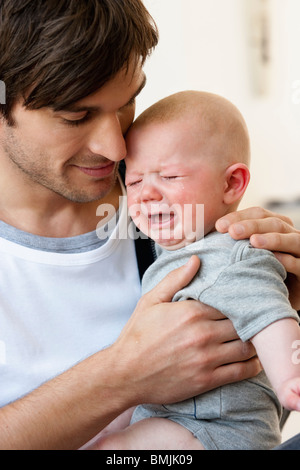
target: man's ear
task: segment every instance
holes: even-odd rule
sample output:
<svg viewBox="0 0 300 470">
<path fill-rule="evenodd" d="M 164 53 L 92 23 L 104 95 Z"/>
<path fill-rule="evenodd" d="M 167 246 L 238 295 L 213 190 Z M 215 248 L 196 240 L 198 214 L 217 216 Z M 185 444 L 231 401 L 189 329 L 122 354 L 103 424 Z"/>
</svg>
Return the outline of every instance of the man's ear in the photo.
<svg viewBox="0 0 300 470">
<path fill-rule="evenodd" d="M 223 202 L 228 205 L 238 202 L 243 195 L 249 183 L 250 179 L 250 173 L 248 168 L 245 164 L 241 163 L 237 163 L 232 165 L 226 169 L 225 176 L 225 186 L 223 198 Z"/>
</svg>

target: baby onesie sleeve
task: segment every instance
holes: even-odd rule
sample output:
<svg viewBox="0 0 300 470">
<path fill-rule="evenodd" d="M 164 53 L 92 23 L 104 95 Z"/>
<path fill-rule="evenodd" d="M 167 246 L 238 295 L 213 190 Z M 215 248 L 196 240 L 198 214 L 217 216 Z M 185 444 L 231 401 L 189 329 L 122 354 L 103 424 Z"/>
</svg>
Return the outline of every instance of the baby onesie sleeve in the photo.
<svg viewBox="0 0 300 470">
<path fill-rule="evenodd" d="M 237 244 L 232 254 L 230 263 L 218 276 L 213 284 L 205 289 L 199 296 L 199 300 L 219 310 L 231 320 L 238 334 L 243 341 L 247 341 L 264 328 L 274 322 L 284 318 L 293 318 L 299 322 L 297 312 L 291 307 L 288 297 L 288 291 L 285 284 L 286 272 L 282 265 L 271 252 L 254 248 L 249 244 Z"/>
</svg>

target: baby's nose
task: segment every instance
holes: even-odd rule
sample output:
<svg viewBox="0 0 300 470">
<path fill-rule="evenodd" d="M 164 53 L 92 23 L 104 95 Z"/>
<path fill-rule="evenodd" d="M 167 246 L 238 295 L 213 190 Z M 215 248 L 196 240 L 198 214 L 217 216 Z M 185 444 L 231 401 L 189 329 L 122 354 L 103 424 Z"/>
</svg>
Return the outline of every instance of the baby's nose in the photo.
<svg viewBox="0 0 300 470">
<path fill-rule="evenodd" d="M 141 201 L 143 202 L 156 201 L 161 201 L 162 199 L 162 195 L 157 186 L 154 184 L 150 182 L 144 182 L 143 185 L 141 193 Z"/>
</svg>

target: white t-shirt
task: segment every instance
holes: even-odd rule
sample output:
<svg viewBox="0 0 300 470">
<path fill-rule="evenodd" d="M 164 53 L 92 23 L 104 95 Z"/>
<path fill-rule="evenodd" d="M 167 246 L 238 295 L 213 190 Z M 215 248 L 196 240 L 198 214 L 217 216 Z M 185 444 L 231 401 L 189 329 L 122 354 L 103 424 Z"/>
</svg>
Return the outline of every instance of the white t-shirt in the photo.
<svg viewBox="0 0 300 470">
<path fill-rule="evenodd" d="M 108 241 L 98 248 L 86 252 L 74 253 L 56 253 L 30 248 L 0 237 L 0 257 L 1 261 L 0 278 L 0 407 L 24 395 L 83 359 L 113 343 L 132 313 L 140 296 L 140 283 L 133 240 L 123 236 L 116 236 L 117 231 L 125 234 L 129 222 L 125 202 L 120 209 L 119 220 Z"/>
</svg>

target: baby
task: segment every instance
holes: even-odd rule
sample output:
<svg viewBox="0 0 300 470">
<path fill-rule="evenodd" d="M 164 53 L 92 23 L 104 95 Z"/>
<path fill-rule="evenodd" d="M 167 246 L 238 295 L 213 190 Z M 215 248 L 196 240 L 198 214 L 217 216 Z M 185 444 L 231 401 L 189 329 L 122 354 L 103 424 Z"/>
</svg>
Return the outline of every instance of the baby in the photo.
<svg viewBox="0 0 300 470">
<path fill-rule="evenodd" d="M 300 337 L 297 313 L 291 308 L 285 283 L 286 271 L 271 252 L 252 248 L 248 240 L 235 241 L 227 234 L 218 233 L 215 229 L 216 220 L 237 208 L 249 182 L 250 147 L 248 133 L 243 117 L 233 104 L 221 97 L 210 93 L 188 91 L 175 94 L 156 103 L 139 116 L 127 135 L 126 181 L 129 212 L 137 227 L 156 242 L 158 257 L 143 277 L 143 294 L 151 289 L 170 271 L 188 261 L 192 255 L 198 255 L 201 261 L 199 273 L 188 286 L 176 294 L 173 300 L 196 299 L 221 311 L 231 319 L 240 338 L 253 343 L 265 371 L 252 379 L 224 386 L 180 403 L 157 405 L 140 405 L 134 410 L 130 425 L 123 430 L 107 435 L 98 444 L 98 449 L 209 449 L 271 449 L 280 443 L 279 423 L 283 407 L 300 411 L 300 362 L 294 354 Z"/>
</svg>

